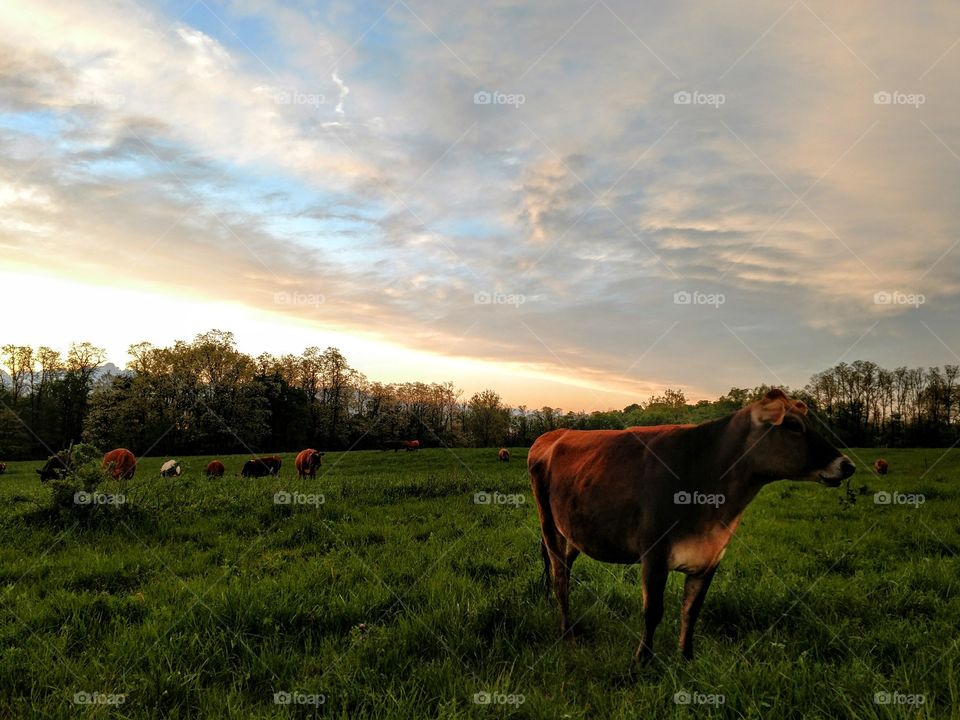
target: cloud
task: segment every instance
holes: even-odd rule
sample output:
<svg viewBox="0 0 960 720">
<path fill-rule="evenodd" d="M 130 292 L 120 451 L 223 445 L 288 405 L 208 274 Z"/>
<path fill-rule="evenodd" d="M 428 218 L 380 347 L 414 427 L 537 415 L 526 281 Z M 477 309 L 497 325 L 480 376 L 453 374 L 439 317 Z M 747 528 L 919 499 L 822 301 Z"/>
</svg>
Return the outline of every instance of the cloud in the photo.
<svg viewBox="0 0 960 720">
<path fill-rule="evenodd" d="M 526 363 L 594 385 L 606 379 L 648 388 L 679 385 L 714 394 L 776 374 L 796 385 L 855 345 L 883 364 L 901 363 L 905 338 L 930 354 L 925 364 L 952 360 L 918 320 L 939 321 L 958 309 L 959 224 L 952 190 L 960 174 L 957 97 L 951 88 L 960 49 L 951 50 L 959 11 L 941 2 L 919 17 L 890 2 L 883 13 L 859 2 L 842 7 L 798 4 L 786 12 L 752 0 L 721 7 L 648 6 L 611 2 L 587 8 L 540 3 L 456 7 L 438 2 L 375 8 L 336 3 L 323 11 L 269 0 L 241 0 L 177 19 L 149 5 L 90 0 L 75 6 L 49 2 L 0 9 L 7 45 L 0 54 L 0 102 L 11 117 L 0 126 L 0 242 L 25 262 L 97 278 L 117 272 L 203 297 L 226 299 L 425 349 L 453 348 L 473 358 Z M 873 294 L 884 290 L 924 293 L 931 301 L 922 308 L 877 305 Z M 277 290 L 324 293 L 323 308 L 274 306 Z M 679 290 L 725 295 L 718 308 L 677 305 L 672 299 Z M 876 104 L 877 91 L 924 96 L 923 104 Z M 526 298 L 519 306 L 477 304 L 477 292 Z M 936 329 L 948 344 L 960 345 L 952 324 Z M 515 101 L 475 103 L 480 90 Z"/>
</svg>

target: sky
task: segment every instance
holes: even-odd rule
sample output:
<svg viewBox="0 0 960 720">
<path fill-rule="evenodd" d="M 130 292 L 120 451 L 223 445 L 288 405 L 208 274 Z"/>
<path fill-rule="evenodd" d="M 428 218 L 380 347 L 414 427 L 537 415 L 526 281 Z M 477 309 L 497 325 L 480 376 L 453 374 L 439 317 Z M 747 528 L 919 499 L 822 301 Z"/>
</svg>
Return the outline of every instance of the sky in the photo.
<svg viewBox="0 0 960 720">
<path fill-rule="evenodd" d="M 886 366 L 960 363 L 960 101 L 960 5 L 953 3 L 766 1 L 643 3 L 613 1 L 451 3 L 438 0 L 381 2 L 16 0 L 0 4 L 0 285 L 4 299 L 0 341 L 65 348 L 73 340 L 90 340 L 122 367 L 132 342 L 166 344 L 214 328 L 232 331 L 243 351 L 282 353 L 335 345 L 371 380 L 455 382 L 466 394 L 494 387 L 509 404 L 584 409 L 621 408 L 672 386 L 695 400 L 765 383 L 800 387 L 817 371 L 862 357 Z"/>
</svg>

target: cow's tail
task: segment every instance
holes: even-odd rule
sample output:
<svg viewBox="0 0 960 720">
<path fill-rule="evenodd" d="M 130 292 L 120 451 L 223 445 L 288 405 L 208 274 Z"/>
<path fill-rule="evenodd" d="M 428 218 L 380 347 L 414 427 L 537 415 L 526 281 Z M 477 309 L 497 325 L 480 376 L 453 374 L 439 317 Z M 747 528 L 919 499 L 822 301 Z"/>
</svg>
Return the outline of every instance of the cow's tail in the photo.
<svg viewBox="0 0 960 720">
<path fill-rule="evenodd" d="M 541 537 L 540 546 L 543 565 L 543 571 L 541 580 L 545 598 L 549 599 L 551 591 L 551 565 L 549 553 L 543 537 Z"/>
<path fill-rule="evenodd" d="M 536 442 L 528 454 L 528 468 L 533 496 L 536 503 L 541 527 L 540 548 L 543 565 L 542 582 L 545 596 L 549 599 L 553 581 L 551 557 L 551 549 L 547 543 L 553 540 L 556 530 L 550 506 L 548 485 L 544 460 L 539 455 Z"/>
</svg>

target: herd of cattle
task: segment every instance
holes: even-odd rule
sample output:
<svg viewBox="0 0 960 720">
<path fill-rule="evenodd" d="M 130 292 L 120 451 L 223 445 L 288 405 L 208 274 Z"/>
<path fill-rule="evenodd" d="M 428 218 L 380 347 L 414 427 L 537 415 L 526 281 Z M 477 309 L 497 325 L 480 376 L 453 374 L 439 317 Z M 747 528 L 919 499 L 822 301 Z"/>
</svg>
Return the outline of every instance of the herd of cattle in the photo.
<svg viewBox="0 0 960 720">
<path fill-rule="evenodd" d="M 747 506 L 765 484 L 780 479 L 805 480 L 836 488 L 856 471 L 854 463 L 821 435 L 807 417 L 807 405 L 774 388 L 761 399 L 725 417 L 697 425 L 667 425 L 610 430 L 555 429 L 540 436 L 528 451 L 527 464 L 541 531 L 541 550 L 546 590 L 552 586 L 560 607 L 561 635 L 572 635 L 569 607 L 571 565 L 581 553 L 601 562 L 624 564 L 642 563 L 642 589 L 645 630 L 635 658 L 645 662 L 652 658 L 654 634 L 664 612 L 664 592 L 669 571 L 685 573 L 679 643 L 683 658 L 693 658 L 693 629 L 714 574 Z M 116 479 L 131 479 L 137 466 L 133 453 L 121 447 L 103 456 L 103 469 Z M 240 472 L 243 477 L 278 476 L 282 459 L 275 455 L 246 460 Z M 295 465 L 300 478 L 315 477 L 324 453 L 306 448 L 296 456 Z M 43 481 L 63 476 L 70 469 L 69 454 L 60 453 L 37 471 Z M 418 440 L 391 440 L 380 449 L 416 451 L 421 446 Z M 223 477 L 226 466 L 215 459 L 206 468 L 207 477 Z M 161 475 L 178 475 L 182 472 L 176 459 L 162 465 Z M 887 475 L 889 463 L 881 457 L 872 466 L 877 475 Z M 509 462 L 509 449 L 499 448 L 498 461 Z"/>
<path fill-rule="evenodd" d="M 104 455 L 103 467 L 116 479 L 130 479 L 135 471 L 136 461 L 132 453 L 124 449 L 118 449 Z M 278 474 L 281 464 L 279 455 L 252 459 L 246 462 L 241 471 L 241 477 L 261 477 Z M 298 454 L 295 463 L 300 477 L 314 478 L 324 453 L 311 449 L 306 449 Z M 49 459 L 44 467 L 36 471 L 40 476 L 41 481 L 60 478 L 68 471 L 69 462 L 67 453 L 61 453 Z M 411 451 L 419 449 L 420 445 L 418 440 L 410 441 L 387 441 L 382 445 L 381 450 L 396 450 L 404 449 Z M 181 468 L 177 460 L 168 460 L 161 467 L 160 475 L 164 477 L 177 476 L 181 475 Z M 213 460 L 206 466 L 206 476 L 215 478 L 224 476 L 226 469 L 221 460 Z M 874 464 L 874 471 L 879 475 L 886 475 L 889 467 L 888 462 L 881 457 Z M 498 459 L 503 462 L 510 462 L 510 451 L 501 447 L 498 451 Z M 6 463 L 0 463 L 0 474 L 4 474 L 7 468 Z"/>
<path fill-rule="evenodd" d="M 123 480 L 132 479 L 136 470 L 137 460 L 132 452 L 120 447 L 105 454 L 102 463 L 102 468 L 112 479 Z M 253 458 L 245 462 L 240 473 L 241 477 L 258 477 L 275 476 L 279 474 L 282 462 L 278 455 Z M 63 451 L 48 459 L 43 467 L 36 470 L 42 482 L 61 479 L 72 470 L 73 466 L 69 451 Z M 294 463 L 300 478 L 315 478 L 317 471 L 321 466 L 324 453 L 309 448 L 298 453 Z M 161 477 L 181 476 L 182 470 L 177 460 L 171 459 L 162 464 L 160 472 Z M 224 477 L 226 470 L 224 463 L 219 460 L 212 460 L 206 467 L 206 476 L 213 478 Z M 0 465 L 0 474 L 6 469 L 6 465 Z"/>
<path fill-rule="evenodd" d="M 119 448 L 106 453 L 103 458 L 102 467 L 107 474 L 116 480 L 130 480 L 135 474 L 137 462 L 135 455 L 127 449 Z M 278 476 L 283 462 L 278 455 L 253 458 L 245 462 L 240 471 L 241 478 Z M 72 468 L 70 451 L 63 451 L 49 458 L 43 467 L 36 470 L 42 482 L 63 478 Z M 299 477 L 313 479 L 322 464 L 323 453 L 309 447 L 296 455 L 295 466 Z M 400 450 L 415 451 L 420 448 L 419 440 L 393 440 L 382 443 L 381 450 Z M 161 464 L 160 477 L 179 477 L 183 471 L 177 459 L 170 459 Z M 227 467 L 219 460 L 212 460 L 206 467 L 206 476 L 210 478 L 224 477 Z M 498 451 L 498 460 L 506 462 L 510 459 L 509 450 L 501 447 Z M 6 465 L 0 462 L 0 475 L 6 471 Z"/>
</svg>

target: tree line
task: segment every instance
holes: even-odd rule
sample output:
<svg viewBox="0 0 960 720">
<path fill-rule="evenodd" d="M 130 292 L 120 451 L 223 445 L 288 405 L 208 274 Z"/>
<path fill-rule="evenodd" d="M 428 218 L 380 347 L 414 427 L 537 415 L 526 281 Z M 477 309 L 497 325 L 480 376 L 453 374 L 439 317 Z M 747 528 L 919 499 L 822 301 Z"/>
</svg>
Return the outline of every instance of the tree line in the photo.
<svg viewBox="0 0 960 720">
<path fill-rule="evenodd" d="M 378 448 L 391 439 L 418 439 L 423 446 L 526 446 L 542 433 L 558 428 L 615 429 L 638 425 L 701 422 L 728 414 L 761 397 L 770 387 L 734 388 L 718 399 L 688 403 L 682 390 L 671 390 L 619 410 L 572 412 L 550 407 L 508 407 L 496 391 L 487 389 L 467 397 L 450 382 L 384 383 L 370 380 L 351 366 L 337 348 L 308 347 L 300 354 L 250 356 L 237 350 L 232 333 L 214 330 L 164 348 L 141 342 L 129 348 L 131 360 L 126 370 L 103 373 L 105 351 L 88 343 L 73 343 L 65 356 L 49 347 L 0 346 L 0 365 L 4 370 L 0 399 L 0 460 L 40 458 L 73 442 L 85 441 L 101 448 L 127 447 L 139 455 L 177 455 L 291 451 L 310 446 L 325 450 Z M 884 369 L 866 360 L 840 364 L 813 376 L 805 388 L 789 391 L 805 401 L 838 442 L 855 446 L 945 446 L 957 442 L 960 407 L 960 366 Z"/>
</svg>

